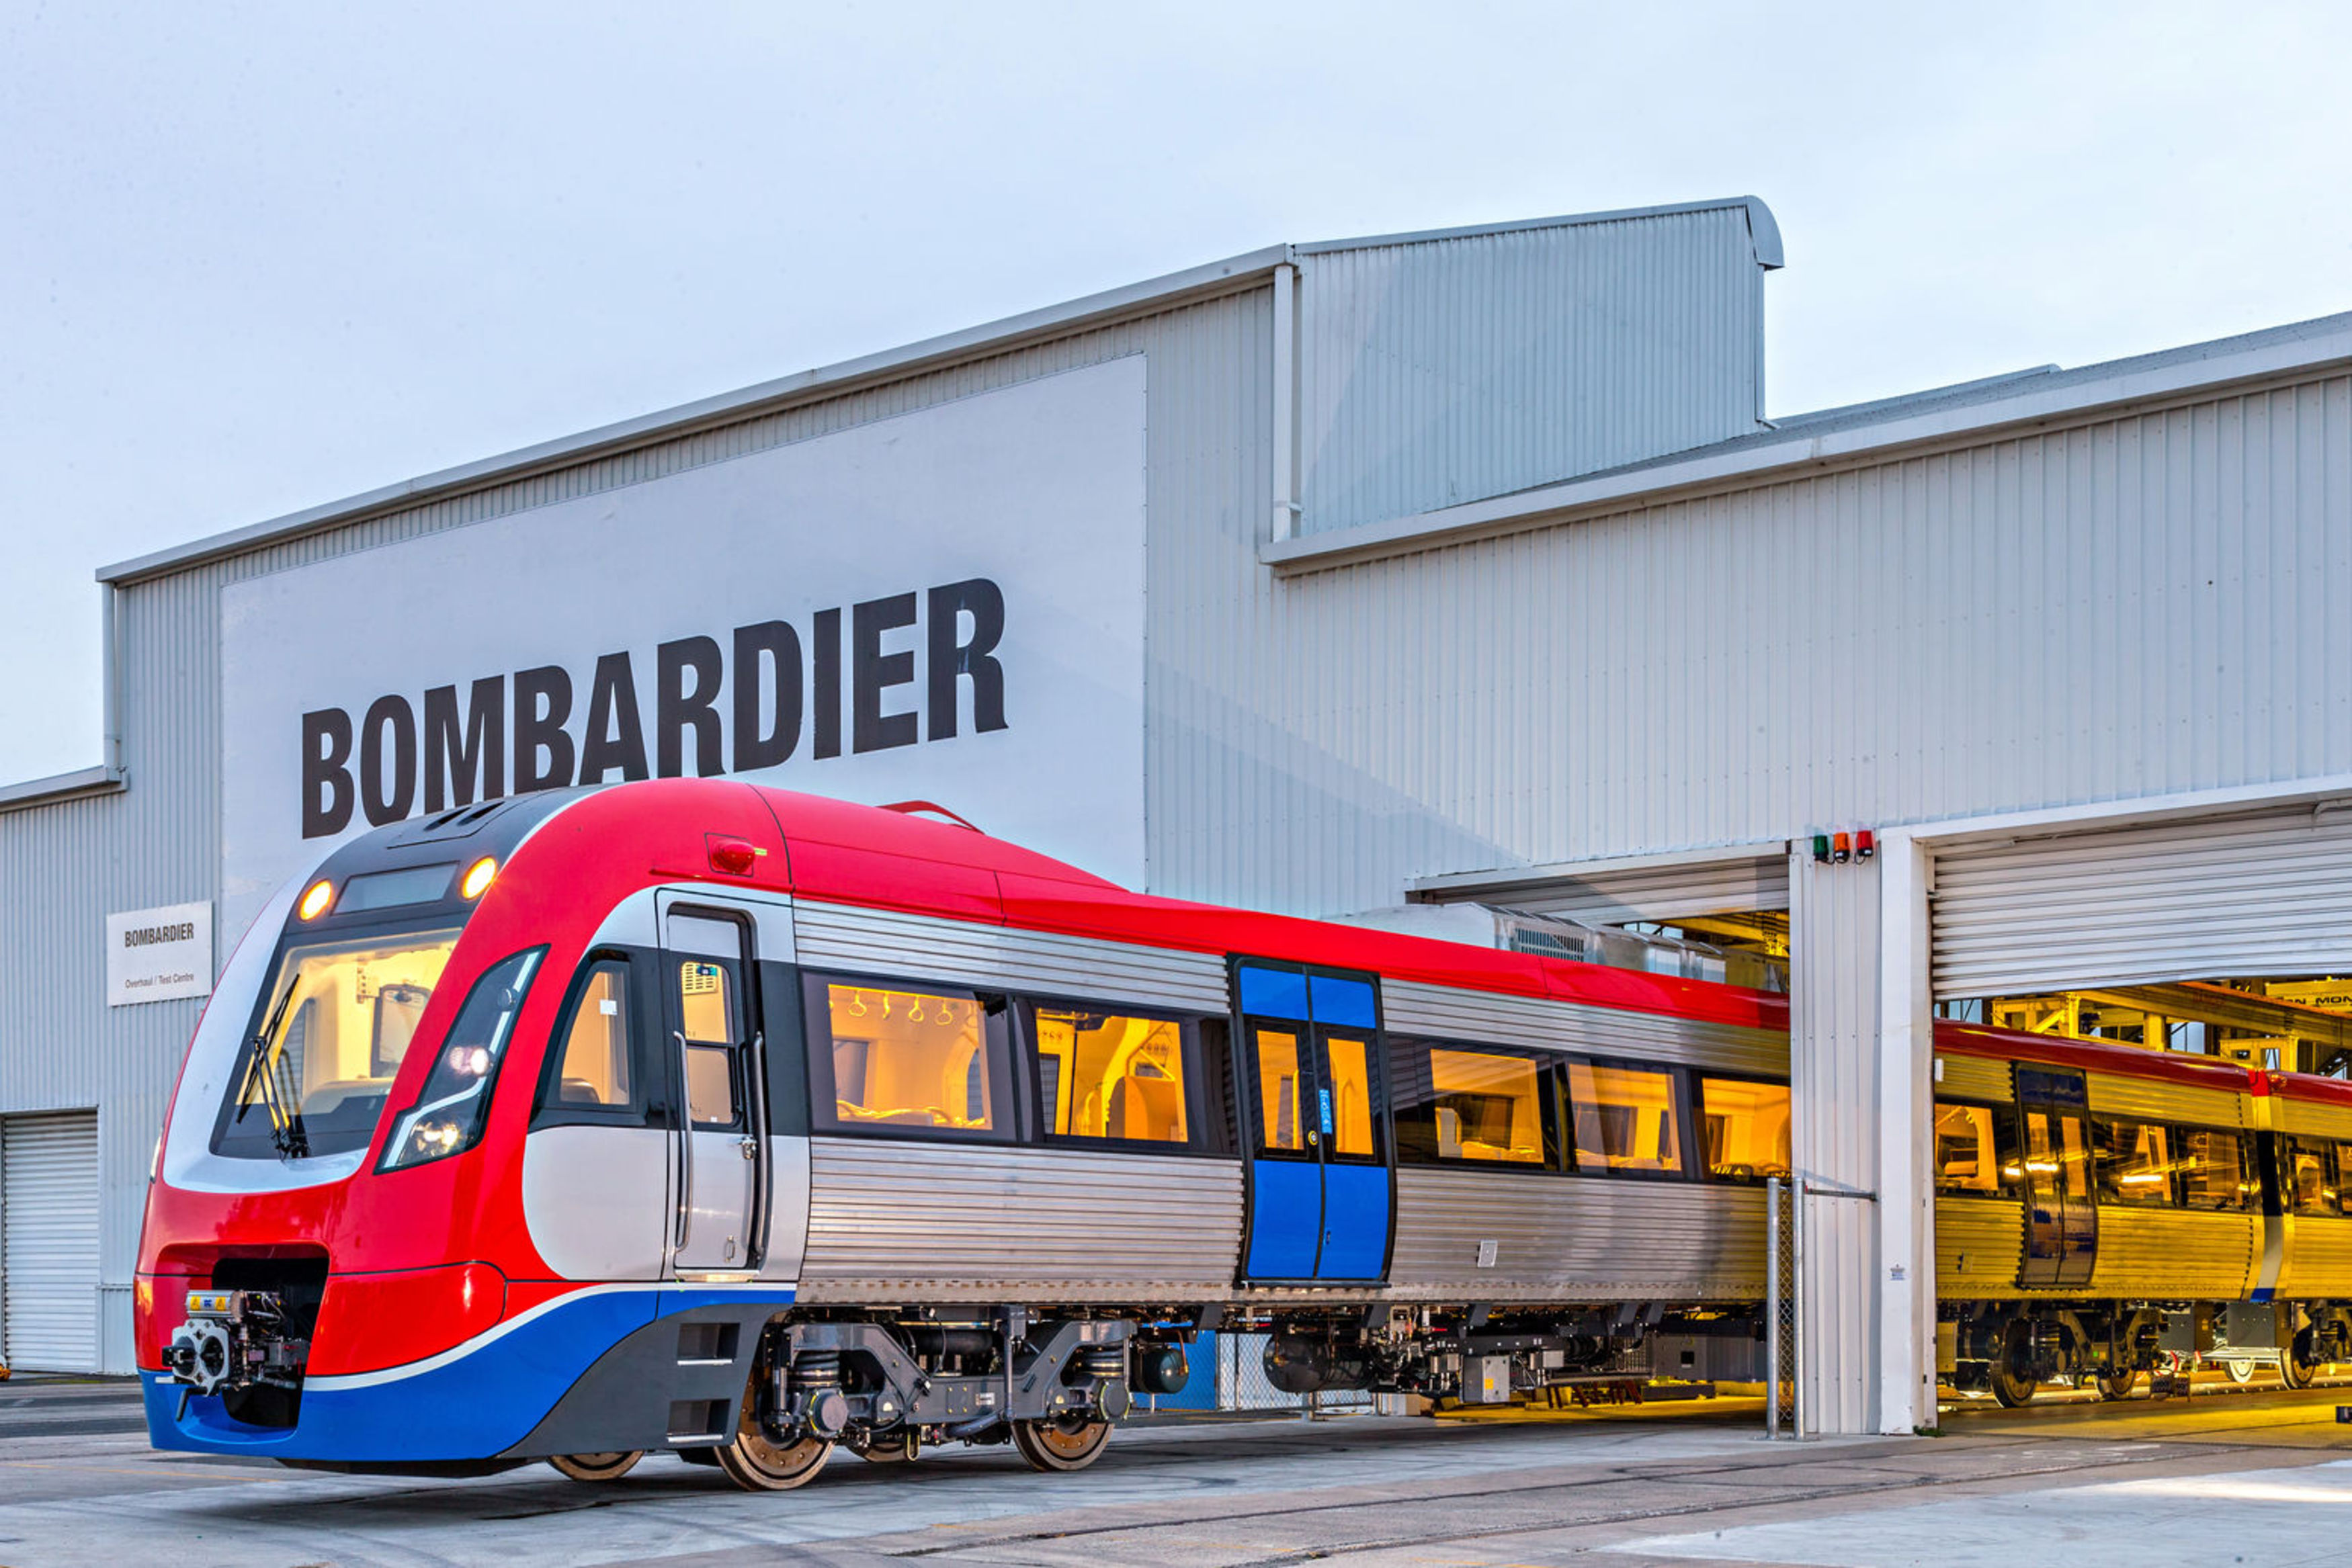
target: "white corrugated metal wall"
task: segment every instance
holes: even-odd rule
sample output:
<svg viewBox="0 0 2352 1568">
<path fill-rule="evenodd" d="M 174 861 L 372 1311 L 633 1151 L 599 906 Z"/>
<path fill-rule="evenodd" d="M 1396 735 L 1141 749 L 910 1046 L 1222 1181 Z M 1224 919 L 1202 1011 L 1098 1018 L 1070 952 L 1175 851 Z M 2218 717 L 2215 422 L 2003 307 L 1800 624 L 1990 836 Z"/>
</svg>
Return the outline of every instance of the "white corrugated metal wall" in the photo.
<svg viewBox="0 0 2352 1568">
<path fill-rule="evenodd" d="M 1757 841 L 1824 826 L 1906 822 L 2352 772 L 2352 619 L 2329 608 L 2352 601 L 2352 381 L 2338 373 L 2283 386 L 1471 542 L 1283 578 L 1280 619 L 1255 647 L 1268 702 L 1230 739 L 1269 764 L 1213 780 L 1235 792 L 1193 803 L 1187 786 L 1167 806 L 1219 819 L 1215 838 L 1181 840 L 1153 867 L 1171 887 L 1306 911 L 1375 907 L 1420 875 Z M 1211 621 L 1196 627 L 1202 642 L 1255 630 Z"/>
<path fill-rule="evenodd" d="M 1879 1424 L 1878 1351 L 1879 1011 L 1877 954 L 1880 921 L 1880 869 L 1874 862 L 1823 864 L 1806 854 L 1791 857 L 1790 1055 L 1793 1166 L 1803 1191 L 1799 1236 L 1800 1370 L 1799 1416 L 1804 1431 L 1875 1431 Z"/>
</svg>

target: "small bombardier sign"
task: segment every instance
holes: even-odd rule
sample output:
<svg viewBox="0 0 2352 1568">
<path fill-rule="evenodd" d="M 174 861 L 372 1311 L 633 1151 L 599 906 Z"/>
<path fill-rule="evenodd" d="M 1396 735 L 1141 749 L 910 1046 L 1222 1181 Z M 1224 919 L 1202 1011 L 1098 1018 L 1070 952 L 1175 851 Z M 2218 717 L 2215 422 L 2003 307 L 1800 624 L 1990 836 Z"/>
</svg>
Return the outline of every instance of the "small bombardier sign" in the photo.
<svg viewBox="0 0 2352 1568">
<path fill-rule="evenodd" d="M 1041 378 L 886 420 L 556 499 L 234 583 L 223 589 L 223 921 L 240 931 L 273 891 L 345 836 L 503 794 L 663 777 L 738 777 L 869 803 L 931 799 L 996 833 L 1134 886 L 1143 882 L 1144 378 L 1140 357 Z"/>
<path fill-rule="evenodd" d="M 208 901 L 107 915 L 107 1003 L 117 1006 L 206 996 L 213 984 L 213 910 Z"/>
</svg>

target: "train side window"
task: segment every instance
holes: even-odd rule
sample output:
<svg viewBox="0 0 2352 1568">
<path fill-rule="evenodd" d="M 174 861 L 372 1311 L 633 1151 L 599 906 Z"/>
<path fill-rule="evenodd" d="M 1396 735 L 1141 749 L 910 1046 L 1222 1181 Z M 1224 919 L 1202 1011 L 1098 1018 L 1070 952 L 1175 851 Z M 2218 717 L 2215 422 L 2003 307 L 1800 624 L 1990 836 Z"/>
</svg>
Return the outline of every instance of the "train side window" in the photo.
<svg viewBox="0 0 2352 1568">
<path fill-rule="evenodd" d="M 1014 1135 L 1010 1111 L 1011 1056 L 1003 998 L 963 991 L 934 991 L 812 976 L 805 978 L 814 1123 L 829 1130 L 923 1135 L 982 1135 L 1001 1141 Z"/>
<path fill-rule="evenodd" d="M 1259 1148 L 1263 1153 L 1278 1156 L 1306 1154 L 1302 1100 L 1308 1089 L 1302 1071 L 1301 1040 L 1298 1032 L 1258 1027 L 1254 1030 L 1255 1079 L 1258 1090 Z"/>
<path fill-rule="evenodd" d="M 1411 1163 L 1484 1162 L 1542 1167 L 1558 1165 L 1558 1130 L 1547 1110 L 1551 1086 L 1542 1064 L 1528 1057 L 1495 1051 L 1436 1045 L 1416 1040 L 1394 1040 L 1391 1050 L 1393 1108 L 1399 1159 Z"/>
<path fill-rule="evenodd" d="M 2172 1206 L 2175 1202 L 2172 1131 L 2165 1126 L 2102 1117 L 2094 1119 L 2094 1145 L 2097 1202 L 2110 1204 L 2142 1206 Z"/>
<path fill-rule="evenodd" d="M 740 1000 L 732 967 L 707 959 L 680 959 L 675 971 L 679 1020 L 685 1042 L 684 1065 L 686 1096 L 690 1125 L 706 1129 L 735 1127 L 742 1124 L 744 1109 L 734 1046 L 745 1035 L 740 1027 Z"/>
<path fill-rule="evenodd" d="M 1362 1159 L 1380 1158 L 1371 1111 L 1374 1096 L 1370 1042 L 1363 1037 L 1332 1033 L 1323 1037 L 1324 1058 L 1328 1066 L 1331 1124 L 1328 1154 L 1332 1156 Z"/>
<path fill-rule="evenodd" d="M 2333 1156 L 2336 1151 L 2325 1143 L 2302 1137 L 2285 1141 L 2284 1154 L 2287 1197 L 2294 1213 L 2340 1216 L 2343 1211 Z"/>
<path fill-rule="evenodd" d="M 1679 1174 L 1683 1169 L 1676 1103 L 1677 1077 L 1672 1072 L 1607 1067 L 1575 1061 L 1568 1068 L 1578 1169 L 1587 1171 Z"/>
<path fill-rule="evenodd" d="M 2249 1209 L 2260 1189 L 2258 1184 L 2251 1180 L 2251 1166 L 2246 1158 L 2243 1134 L 2235 1129 L 2192 1127 L 2176 1130 L 2181 1151 L 2185 1206 L 2192 1209 L 2232 1212 Z"/>
<path fill-rule="evenodd" d="M 604 957 L 592 963 L 576 984 L 569 1013 L 558 1026 L 557 1039 L 562 1042 L 557 1071 L 542 1090 L 542 1103 L 611 1108 L 631 1106 L 636 1101 L 628 962 L 620 957 Z"/>
<path fill-rule="evenodd" d="M 1790 1085 L 1743 1080 L 1701 1078 L 1699 1134 L 1707 1175 L 1718 1179 L 1756 1180 L 1790 1175 L 1791 1105 Z"/>
<path fill-rule="evenodd" d="M 1996 1113 L 1991 1107 L 1938 1102 L 1935 1108 L 1935 1183 L 1938 1195 L 1997 1197 L 2003 1193 L 1994 1128 Z"/>
<path fill-rule="evenodd" d="M 1054 1136 L 1185 1145 L 1191 1141 L 1184 1026 L 1179 1020 L 1040 1005 L 1031 1009 L 1032 1036 L 1037 1055 L 1040 1096 L 1049 1131 Z"/>
</svg>

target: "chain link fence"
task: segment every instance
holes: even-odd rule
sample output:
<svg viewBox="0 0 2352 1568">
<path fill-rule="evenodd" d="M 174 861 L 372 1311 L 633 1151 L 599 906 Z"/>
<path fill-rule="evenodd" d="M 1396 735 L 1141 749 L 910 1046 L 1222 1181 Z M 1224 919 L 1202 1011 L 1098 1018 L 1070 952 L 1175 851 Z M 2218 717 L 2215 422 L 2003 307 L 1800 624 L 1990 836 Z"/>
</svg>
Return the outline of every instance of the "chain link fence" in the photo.
<svg viewBox="0 0 2352 1568">
<path fill-rule="evenodd" d="M 1798 1211 L 1801 1188 L 1775 1177 L 1768 1182 L 1768 1395 L 1766 1414 L 1768 1436 L 1798 1432 Z"/>
</svg>

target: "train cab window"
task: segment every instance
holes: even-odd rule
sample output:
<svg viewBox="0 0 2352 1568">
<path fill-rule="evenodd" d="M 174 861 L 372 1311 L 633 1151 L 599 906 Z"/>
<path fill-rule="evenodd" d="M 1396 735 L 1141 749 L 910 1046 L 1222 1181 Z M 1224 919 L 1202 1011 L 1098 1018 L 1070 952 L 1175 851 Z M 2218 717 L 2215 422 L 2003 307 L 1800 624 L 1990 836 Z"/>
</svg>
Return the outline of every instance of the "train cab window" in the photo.
<svg viewBox="0 0 2352 1568">
<path fill-rule="evenodd" d="M 1755 1180 L 1790 1175 L 1791 1103 L 1789 1085 L 1704 1077 L 1700 1082 L 1702 1120 L 1699 1128 L 1705 1165 L 1708 1175 L 1718 1179 Z"/>
<path fill-rule="evenodd" d="M 2260 1189 L 2245 1155 L 2245 1139 L 2238 1130 L 2194 1127 L 2174 1130 L 2181 1153 L 2179 1165 L 2184 1177 L 2183 1202 L 2191 1209 L 2216 1211 L 2242 1211 L 2253 1207 Z"/>
<path fill-rule="evenodd" d="M 817 1124 L 840 1131 L 1011 1135 L 1009 1033 L 1003 1026 L 1002 998 L 984 998 L 972 992 L 925 991 L 812 977 L 806 980 L 809 1018 L 824 1019 L 829 1049 L 811 1051 Z"/>
<path fill-rule="evenodd" d="M 1557 1164 L 1557 1135 L 1545 1113 L 1549 1075 L 1538 1061 L 1518 1055 L 1393 1040 L 1391 1051 L 1395 1128 L 1400 1159 L 1418 1163 L 1474 1162 L 1542 1167 Z"/>
<path fill-rule="evenodd" d="M 1296 1032 L 1260 1028 L 1255 1030 L 1256 1080 L 1260 1103 L 1260 1149 L 1270 1154 L 1305 1154 L 1307 1147 L 1304 1138 L 1301 1103 L 1307 1089 L 1301 1074 L 1300 1038 Z"/>
<path fill-rule="evenodd" d="M 542 1104 L 612 1108 L 630 1106 L 635 1103 L 635 1074 L 632 1038 L 632 1000 L 627 960 L 612 957 L 594 960 L 576 985 L 570 1013 L 559 1027 L 560 1055 L 554 1077 L 542 1092 Z"/>
<path fill-rule="evenodd" d="M 2099 1203 L 2142 1206 L 2169 1206 L 2175 1201 L 2173 1189 L 2176 1163 L 2172 1155 L 2173 1131 L 2164 1126 L 2101 1117 L 2095 1119 L 2093 1129 L 2097 1199 Z"/>
<path fill-rule="evenodd" d="M 2334 1156 L 2337 1150 L 2324 1143 L 2302 1137 L 2283 1142 L 2286 1196 L 2294 1213 L 2340 1216 L 2343 1210 Z"/>
<path fill-rule="evenodd" d="M 1676 1079 L 1674 1073 L 1596 1066 L 1579 1062 L 1568 1066 L 1577 1168 L 1587 1171 L 1681 1173 L 1682 1158 L 1676 1114 Z"/>
<path fill-rule="evenodd" d="M 431 930 L 290 945 L 286 950 L 230 1078 L 211 1145 L 214 1154 L 244 1158 L 289 1158 L 324 1155 L 367 1147 L 425 1007 L 457 941 L 456 930 Z"/>
<path fill-rule="evenodd" d="M 1038 1061 L 1040 1097 L 1053 1135 L 1182 1145 L 1189 1143 L 1184 1028 L 1179 1021 L 1040 1006 L 1030 1014 Z"/>
</svg>

